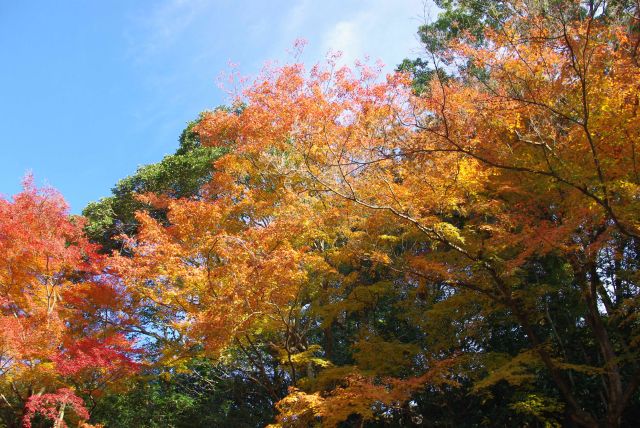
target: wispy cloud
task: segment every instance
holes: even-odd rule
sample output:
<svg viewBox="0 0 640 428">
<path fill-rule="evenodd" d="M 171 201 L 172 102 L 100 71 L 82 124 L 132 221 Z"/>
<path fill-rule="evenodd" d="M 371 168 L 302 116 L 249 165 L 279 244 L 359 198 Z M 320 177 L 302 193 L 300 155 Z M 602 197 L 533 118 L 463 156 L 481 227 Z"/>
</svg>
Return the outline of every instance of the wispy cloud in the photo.
<svg viewBox="0 0 640 428">
<path fill-rule="evenodd" d="M 131 19 L 138 24 L 133 26 L 137 31 L 127 34 L 130 46 L 131 55 L 140 62 L 173 46 L 180 37 L 190 26 L 196 18 L 208 5 L 207 0 L 166 0 L 152 9 L 145 9 Z"/>
<path fill-rule="evenodd" d="M 300 31 L 311 16 L 311 8 L 312 4 L 310 0 L 301 0 L 288 11 L 283 21 L 282 32 L 286 35 L 292 35 Z"/>
</svg>

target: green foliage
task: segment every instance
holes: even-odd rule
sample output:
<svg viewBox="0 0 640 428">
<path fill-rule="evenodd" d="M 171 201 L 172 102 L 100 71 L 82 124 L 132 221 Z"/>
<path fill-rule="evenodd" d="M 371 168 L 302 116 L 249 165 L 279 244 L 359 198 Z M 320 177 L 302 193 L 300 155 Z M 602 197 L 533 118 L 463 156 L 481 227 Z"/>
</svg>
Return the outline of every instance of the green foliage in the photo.
<svg viewBox="0 0 640 428">
<path fill-rule="evenodd" d="M 562 426 L 557 421 L 556 417 L 561 414 L 564 409 L 564 405 L 556 399 L 542 396 L 535 394 L 527 394 L 523 399 L 510 405 L 510 408 L 521 414 L 531 415 L 543 423 L 545 428 L 554 428 Z"/>
<path fill-rule="evenodd" d="M 178 428 L 201 427 L 232 426 L 242 428 L 261 427 L 273 417 L 273 402 L 260 391 L 259 387 L 238 373 L 225 373 L 219 366 L 205 360 L 194 360 L 189 364 L 189 368 L 180 373 L 152 370 L 138 380 L 127 393 L 109 395 L 100 400 L 92 413 L 92 423 L 99 423 L 111 428 Z"/>
<path fill-rule="evenodd" d="M 488 27 L 498 26 L 510 3 L 503 1 L 481 0 L 436 0 L 435 3 L 440 10 L 436 19 L 432 22 L 419 26 L 418 35 L 425 52 L 425 57 L 413 59 L 404 59 L 402 63 L 397 66 L 397 70 L 410 73 L 413 79 L 413 85 L 416 92 L 421 93 L 428 89 L 429 84 L 436 74 L 442 79 L 447 79 L 447 74 L 444 70 L 445 64 L 440 63 L 437 70 L 434 66 L 435 55 L 443 49 L 450 40 L 463 34 L 468 34 L 481 43 L 484 31 Z"/>
</svg>

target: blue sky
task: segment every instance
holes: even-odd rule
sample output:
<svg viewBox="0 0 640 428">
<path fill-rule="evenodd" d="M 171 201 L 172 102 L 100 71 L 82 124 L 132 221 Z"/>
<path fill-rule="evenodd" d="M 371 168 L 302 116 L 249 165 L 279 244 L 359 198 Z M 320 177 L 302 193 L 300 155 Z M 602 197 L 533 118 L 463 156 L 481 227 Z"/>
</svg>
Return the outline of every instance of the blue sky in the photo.
<svg viewBox="0 0 640 428">
<path fill-rule="evenodd" d="M 419 47 L 415 34 L 425 15 L 423 0 L 302 0 L 298 1 L 186 0 L 58 0 L 0 1 L 0 194 L 7 196 L 19 191 L 21 178 L 30 170 L 38 183 L 52 185 L 63 193 L 74 213 L 79 213 L 88 202 L 107 195 L 117 180 L 133 173 L 139 165 L 155 162 L 175 150 L 180 130 L 201 111 L 224 103 L 227 98 L 216 82 L 221 73 L 229 70 L 229 61 L 238 64 L 241 73 L 254 76 L 266 60 L 285 61 L 295 38 L 305 38 L 308 43 L 303 59 L 308 65 L 322 60 L 329 50 L 342 50 L 345 63 L 368 54 L 373 59 L 381 59 L 390 70 L 405 57 L 418 55 Z M 435 9 L 426 6 L 426 15 L 433 15 Z"/>
</svg>

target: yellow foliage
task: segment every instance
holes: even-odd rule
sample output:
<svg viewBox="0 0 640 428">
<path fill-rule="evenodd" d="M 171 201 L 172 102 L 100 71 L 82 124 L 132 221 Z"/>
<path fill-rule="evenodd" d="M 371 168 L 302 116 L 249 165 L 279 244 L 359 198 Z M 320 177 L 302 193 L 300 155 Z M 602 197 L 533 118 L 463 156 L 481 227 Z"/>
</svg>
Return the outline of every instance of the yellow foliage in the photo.
<svg viewBox="0 0 640 428">
<path fill-rule="evenodd" d="M 513 386 L 518 386 L 529 383 L 535 379 L 535 374 L 531 371 L 542 364 L 535 350 L 528 350 L 522 352 L 514 357 L 504 354 L 491 354 L 486 357 L 484 362 L 489 375 L 474 384 L 473 390 L 478 391 L 488 388 L 502 381 L 506 382 Z"/>
</svg>

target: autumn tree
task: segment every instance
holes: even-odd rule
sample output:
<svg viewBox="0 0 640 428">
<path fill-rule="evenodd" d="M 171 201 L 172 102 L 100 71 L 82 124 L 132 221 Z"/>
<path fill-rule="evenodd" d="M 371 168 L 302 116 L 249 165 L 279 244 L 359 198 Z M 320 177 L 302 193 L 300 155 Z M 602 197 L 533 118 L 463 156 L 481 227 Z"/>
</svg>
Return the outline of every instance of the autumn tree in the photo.
<svg viewBox="0 0 640 428">
<path fill-rule="evenodd" d="M 286 393 L 286 386 L 276 372 L 272 376 L 265 376 L 281 359 L 266 346 L 234 348 L 222 359 L 204 355 L 193 342 L 187 346 L 183 336 L 173 325 L 176 320 L 176 312 L 141 293 L 126 291 L 126 298 L 119 303 L 122 316 L 113 323 L 118 330 L 134 336 L 145 343 L 144 354 L 150 363 L 128 382 L 128 390 L 106 396 L 98 402 L 92 413 L 92 420 L 110 426 L 137 426 L 144 427 L 167 426 L 218 425 L 224 420 L 239 426 L 253 426 L 271 420 L 274 411 L 273 404 Z M 166 207 L 152 205 L 138 195 L 152 193 L 168 199 L 203 199 L 202 186 L 210 180 L 214 170 L 212 163 L 229 148 L 202 146 L 199 136 L 194 129 L 201 119 L 196 119 L 188 124 L 180 136 L 177 151 L 156 163 L 140 167 L 135 174 L 118 182 L 109 196 L 87 206 L 83 212 L 88 221 L 85 230 L 92 241 L 99 244 L 102 252 L 120 251 L 126 258 L 130 252 L 121 237 L 125 234 L 136 238 L 140 223 L 134 214 L 139 211 L 163 225 L 168 224 Z M 238 113 L 243 109 L 241 105 L 234 108 L 222 107 L 215 109 Z"/>
<path fill-rule="evenodd" d="M 26 178 L 23 192 L 14 196 L 12 201 L 0 199 L 0 326 L 0 412 L 6 426 L 29 426 L 37 421 L 50 420 L 57 427 L 63 427 L 66 420 L 86 420 L 91 403 L 109 384 L 136 370 L 136 364 L 130 360 L 131 345 L 125 338 L 93 321 L 87 315 L 92 313 L 86 305 L 90 301 L 96 309 L 114 310 L 100 299 L 114 299 L 118 293 L 100 278 L 102 262 L 96 251 L 83 235 L 81 218 L 70 218 L 66 205 L 60 195 L 51 189 L 36 189 L 30 178 Z"/>
</svg>

